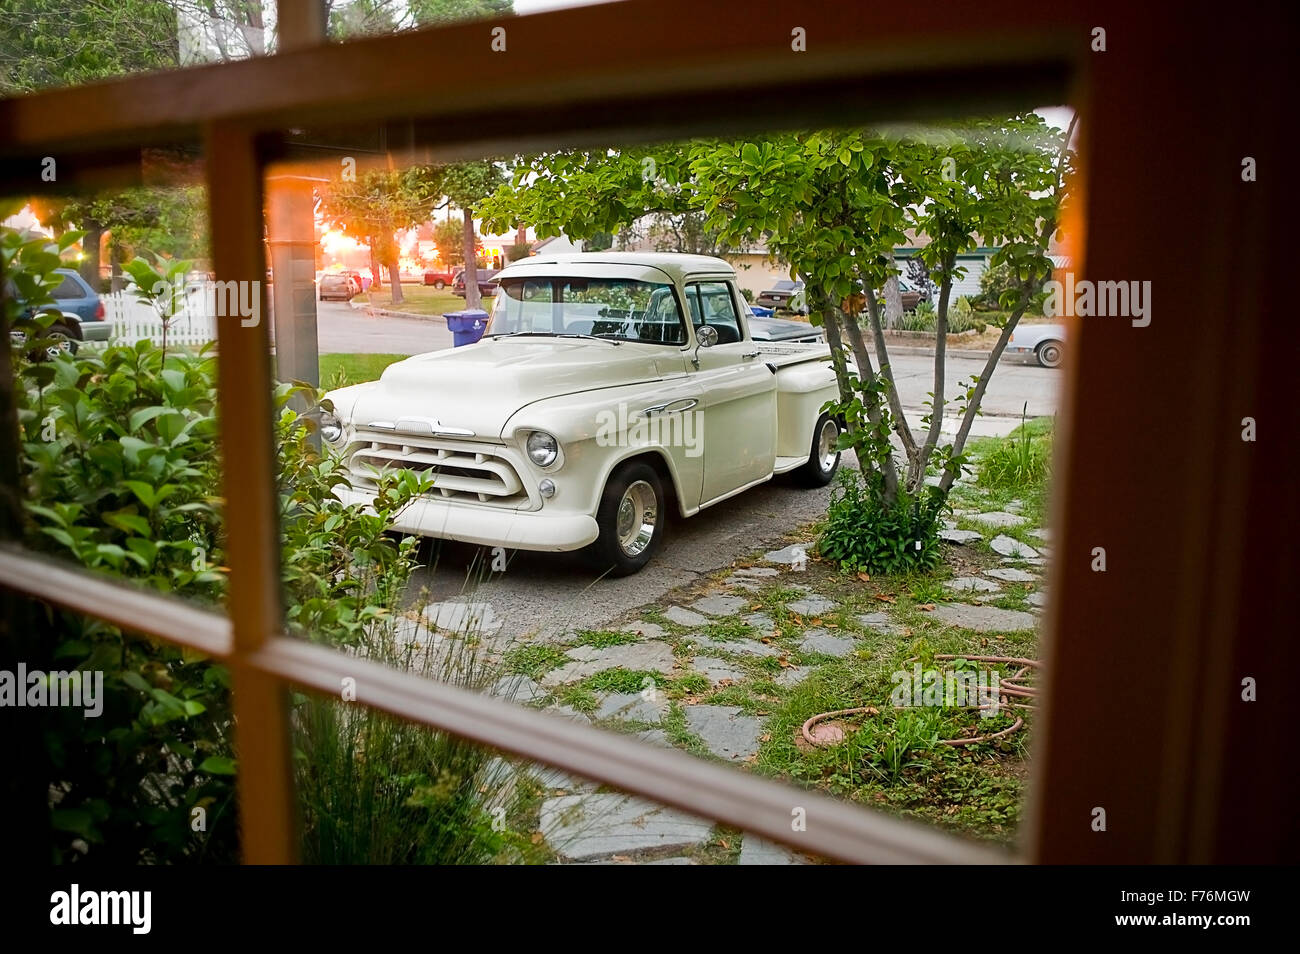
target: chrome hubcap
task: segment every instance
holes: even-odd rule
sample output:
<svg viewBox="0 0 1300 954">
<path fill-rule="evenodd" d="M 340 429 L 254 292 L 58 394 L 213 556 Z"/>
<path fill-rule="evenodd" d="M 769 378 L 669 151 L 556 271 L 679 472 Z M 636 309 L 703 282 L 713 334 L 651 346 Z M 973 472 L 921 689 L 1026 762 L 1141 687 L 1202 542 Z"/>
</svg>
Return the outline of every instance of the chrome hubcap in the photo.
<svg viewBox="0 0 1300 954">
<path fill-rule="evenodd" d="M 627 488 L 618 507 L 616 517 L 616 531 L 621 548 L 628 557 L 637 557 L 648 547 L 653 537 L 657 522 L 658 504 L 653 488 L 646 481 L 636 481 Z"/>
<path fill-rule="evenodd" d="M 835 421 L 828 420 L 823 423 L 818 440 L 818 453 L 822 470 L 827 472 L 834 466 L 838 453 L 836 446 L 839 434 L 839 428 Z"/>
</svg>

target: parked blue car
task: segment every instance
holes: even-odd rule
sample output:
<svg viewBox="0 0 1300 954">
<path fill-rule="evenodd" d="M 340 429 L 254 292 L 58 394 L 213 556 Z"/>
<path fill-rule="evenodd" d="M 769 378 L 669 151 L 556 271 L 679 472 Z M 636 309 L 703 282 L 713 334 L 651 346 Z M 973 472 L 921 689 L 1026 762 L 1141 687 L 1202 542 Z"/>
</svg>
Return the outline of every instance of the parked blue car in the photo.
<svg viewBox="0 0 1300 954">
<path fill-rule="evenodd" d="M 45 336 L 57 342 L 49 348 L 75 352 L 80 341 L 108 341 L 112 333 L 112 324 L 105 319 L 105 309 L 99 296 L 74 269 L 61 268 L 56 270 L 61 282 L 52 290 L 53 303 L 40 307 L 41 312 L 57 312 L 60 316 L 46 329 Z M 30 318 L 37 309 L 29 306 L 20 317 Z M 25 332 L 14 330 L 11 335 L 20 340 L 25 337 Z M 17 293 L 9 283 L 8 293 L 11 297 Z"/>
<path fill-rule="evenodd" d="M 111 323 L 105 320 L 105 308 L 99 295 L 74 269 L 63 268 L 56 270 L 63 280 L 52 292 L 57 307 L 65 315 L 65 321 L 60 324 L 69 326 L 70 337 L 78 340 L 91 341 L 106 341 L 110 338 L 112 329 Z"/>
</svg>

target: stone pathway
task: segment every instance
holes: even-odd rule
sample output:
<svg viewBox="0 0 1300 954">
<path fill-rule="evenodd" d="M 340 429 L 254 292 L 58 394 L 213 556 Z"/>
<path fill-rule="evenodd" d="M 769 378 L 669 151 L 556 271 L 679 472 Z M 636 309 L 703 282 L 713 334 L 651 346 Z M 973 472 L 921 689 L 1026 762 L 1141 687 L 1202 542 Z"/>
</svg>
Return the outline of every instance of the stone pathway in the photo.
<svg viewBox="0 0 1300 954">
<path fill-rule="evenodd" d="M 963 572 L 941 583 L 946 600 L 909 609 L 910 617 L 891 604 L 865 613 L 866 604 L 851 597 L 849 610 L 823 586 L 808 583 L 823 577 L 807 572 L 810 544 L 793 544 L 764 554 L 755 566 L 733 568 L 709 589 L 644 611 L 652 619 L 633 619 L 609 631 L 634 641 L 619 642 L 567 634 L 541 643 L 562 651 L 562 658 L 545 673 L 501 678 L 491 688 L 492 693 L 610 730 L 627 732 L 647 744 L 705 752 L 718 760 L 750 766 L 769 737 L 768 716 L 823 667 L 871 657 L 878 646 L 910 640 L 919 608 L 934 622 L 981 634 L 1015 634 L 1036 629 L 1045 599 L 1040 570 L 1051 551 L 1045 542 L 1032 547 L 1004 531 L 1046 542 L 1048 532 L 1031 528 L 1010 503 L 1004 511 L 958 513 L 960 519 L 986 527 L 986 532 L 949 527 L 940 534 Z M 609 864 L 688 864 L 730 862 L 746 865 L 811 863 L 796 852 L 754 836 L 721 838 L 711 823 L 645 800 L 610 792 L 559 771 L 536 768 L 528 770 L 544 789 L 536 827 L 558 863 Z M 655 673 L 657 684 L 626 692 L 636 680 L 617 675 Z M 453 612 L 474 613 L 442 606 L 438 618 L 451 620 Z"/>
</svg>

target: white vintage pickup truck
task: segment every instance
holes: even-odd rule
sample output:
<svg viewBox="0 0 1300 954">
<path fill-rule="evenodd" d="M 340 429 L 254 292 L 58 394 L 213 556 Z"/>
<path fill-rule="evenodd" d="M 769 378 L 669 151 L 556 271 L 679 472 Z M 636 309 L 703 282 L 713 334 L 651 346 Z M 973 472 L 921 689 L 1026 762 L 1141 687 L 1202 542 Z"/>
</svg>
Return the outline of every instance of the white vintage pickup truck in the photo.
<svg viewBox="0 0 1300 954">
<path fill-rule="evenodd" d="M 731 266 L 717 258 L 680 254 L 588 253 L 525 259 L 500 271 L 487 331 L 479 343 L 405 359 L 387 368 L 379 380 L 333 391 L 321 422 L 324 439 L 346 459 L 351 485 L 334 490 L 345 504 L 372 501 L 376 477 L 388 469 L 414 469 L 430 476 L 433 490 L 405 509 L 395 527 L 398 531 L 504 548 L 549 551 L 588 549 L 600 570 L 623 576 L 641 569 L 661 545 L 669 507 L 686 517 L 787 471 L 809 486 L 826 485 L 839 467 L 838 423 L 821 409 L 838 394 L 826 344 L 753 341 Z"/>
</svg>

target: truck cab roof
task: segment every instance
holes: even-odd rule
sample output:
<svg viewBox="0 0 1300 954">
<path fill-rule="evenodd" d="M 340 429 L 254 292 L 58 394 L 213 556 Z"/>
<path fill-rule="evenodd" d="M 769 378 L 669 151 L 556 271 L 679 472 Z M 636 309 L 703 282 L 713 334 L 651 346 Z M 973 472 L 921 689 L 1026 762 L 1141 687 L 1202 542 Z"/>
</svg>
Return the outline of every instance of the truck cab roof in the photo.
<svg viewBox="0 0 1300 954">
<path fill-rule="evenodd" d="M 508 266 L 497 275 L 498 280 L 546 275 L 571 274 L 575 276 L 637 278 L 648 281 L 662 281 L 666 278 L 679 285 L 697 276 L 720 277 L 735 280 L 735 270 L 729 263 L 717 257 L 679 253 L 588 252 L 529 257 Z"/>
</svg>

